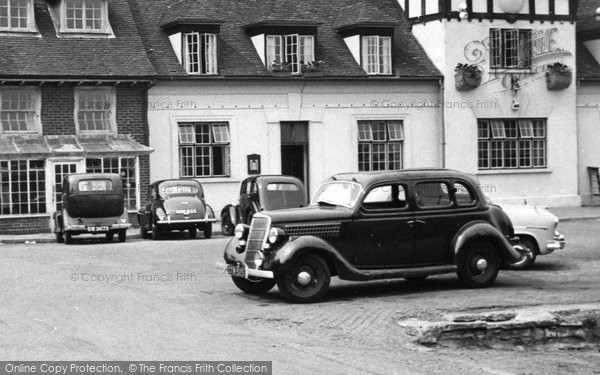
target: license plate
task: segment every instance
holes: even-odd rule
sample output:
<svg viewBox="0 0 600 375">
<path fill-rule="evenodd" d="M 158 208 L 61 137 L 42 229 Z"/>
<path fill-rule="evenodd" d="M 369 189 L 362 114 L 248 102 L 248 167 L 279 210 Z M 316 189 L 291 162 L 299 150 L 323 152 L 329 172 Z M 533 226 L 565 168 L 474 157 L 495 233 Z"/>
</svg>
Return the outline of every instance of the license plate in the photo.
<svg viewBox="0 0 600 375">
<path fill-rule="evenodd" d="M 92 227 L 88 227 L 85 229 L 89 232 L 105 232 L 109 231 L 109 227 L 107 226 L 96 226 Z"/>
<path fill-rule="evenodd" d="M 226 272 L 230 275 L 236 277 L 246 278 L 247 277 L 246 268 L 244 267 L 240 267 L 229 265 L 228 265 L 226 269 Z"/>
</svg>

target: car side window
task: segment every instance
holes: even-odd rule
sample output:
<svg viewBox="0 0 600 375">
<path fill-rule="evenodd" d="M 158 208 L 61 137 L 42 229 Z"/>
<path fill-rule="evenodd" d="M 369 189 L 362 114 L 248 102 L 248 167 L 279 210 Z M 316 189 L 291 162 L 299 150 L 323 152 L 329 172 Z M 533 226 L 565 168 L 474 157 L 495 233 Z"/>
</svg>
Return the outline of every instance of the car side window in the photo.
<svg viewBox="0 0 600 375">
<path fill-rule="evenodd" d="M 473 194 L 470 190 L 466 185 L 460 182 L 454 182 L 454 193 L 456 202 L 458 206 L 469 206 L 475 204 L 475 198 Z"/>
<path fill-rule="evenodd" d="M 387 184 L 389 185 L 378 186 L 370 190 L 363 201 L 363 207 L 368 210 L 379 209 L 387 209 L 398 208 L 402 209 L 407 207 L 408 205 L 406 197 L 406 188 L 404 185 L 396 184 Z"/>
<path fill-rule="evenodd" d="M 415 199 L 418 206 L 422 208 L 427 208 L 446 207 L 451 205 L 451 201 L 449 191 L 449 185 L 444 182 L 422 182 L 417 184 L 415 190 Z"/>
</svg>

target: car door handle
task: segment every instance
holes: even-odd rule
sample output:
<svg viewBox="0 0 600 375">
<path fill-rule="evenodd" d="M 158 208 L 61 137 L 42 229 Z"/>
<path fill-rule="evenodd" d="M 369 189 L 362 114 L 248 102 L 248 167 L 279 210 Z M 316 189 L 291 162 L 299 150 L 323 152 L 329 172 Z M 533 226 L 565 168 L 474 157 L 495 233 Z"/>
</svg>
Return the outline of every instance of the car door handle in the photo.
<svg viewBox="0 0 600 375">
<path fill-rule="evenodd" d="M 417 223 L 420 224 L 426 224 L 426 221 L 418 220 L 412 220 L 407 222 L 408 225 L 412 225 Z"/>
</svg>

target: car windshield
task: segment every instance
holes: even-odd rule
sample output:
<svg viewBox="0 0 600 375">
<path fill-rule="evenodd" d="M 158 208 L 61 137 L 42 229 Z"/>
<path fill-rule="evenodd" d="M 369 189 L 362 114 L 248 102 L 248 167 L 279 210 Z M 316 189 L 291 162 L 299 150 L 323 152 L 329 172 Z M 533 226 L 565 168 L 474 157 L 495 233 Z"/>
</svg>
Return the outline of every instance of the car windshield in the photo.
<svg viewBox="0 0 600 375">
<path fill-rule="evenodd" d="M 199 186 L 196 182 L 190 181 L 167 181 L 159 184 L 158 189 L 159 194 L 161 198 L 167 198 L 173 196 L 181 196 L 198 195 L 200 190 Z"/>
<path fill-rule="evenodd" d="M 354 206 L 360 195 L 363 189 L 361 185 L 355 182 L 339 181 L 327 182 L 320 186 L 311 204 L 316 205 L 323 205 L 321 204 L 329 205 L 342 206 L 350 208 Z"/>
</svg>

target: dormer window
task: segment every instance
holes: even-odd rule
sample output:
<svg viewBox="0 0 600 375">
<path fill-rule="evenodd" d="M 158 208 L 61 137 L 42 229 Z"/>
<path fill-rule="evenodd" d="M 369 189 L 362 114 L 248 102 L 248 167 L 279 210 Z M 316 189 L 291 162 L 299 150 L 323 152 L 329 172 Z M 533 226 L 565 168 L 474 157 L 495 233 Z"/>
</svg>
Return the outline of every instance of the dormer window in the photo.
<svg viewBox="0 0 600 375">
<path fill-rule="evenodd" d="M 205 75 L 218 74 L 217 65 L 217 34 L 205 33 L 191 32 L 184 34 L 184 65 L 188 74 L 203 74 Z"/>
<path fill-rule="evenodd" d="M 369 75 L 388 75 L 392 73 L 391 48 L 391 37 L 385 36 L 370 35 L 368 36 L 362 36 L 362 67 Z"/>
<path fill-rule="evenodd" d="M 35 31 L 35 24 L 33 8 L 33 0 L 0 0 L 0 31 L 14 31 L 18 32 L 27 31 Z"/>
<path fill-rule="evenodd" d="M 87 34 L 91 33 L 98 34 L 113 34 L 108 19 L 108 0 L 62 0 L 58 6 L 53 7 L 53 16 L 59 25 L 59 31 L 62 33 L 74 33 Z"/>
<path fill-rule="evenodd" d="M 266 63 L 268 70 L 272 71 L 278 67 L 287 66 L 292 74 L 301 74 L 301 66 L 310 62 L 315 61 L 314 44 L 314 35 L 305 35 L 292 34 L 288 35 L 266 35 Z"/>
</svg>

